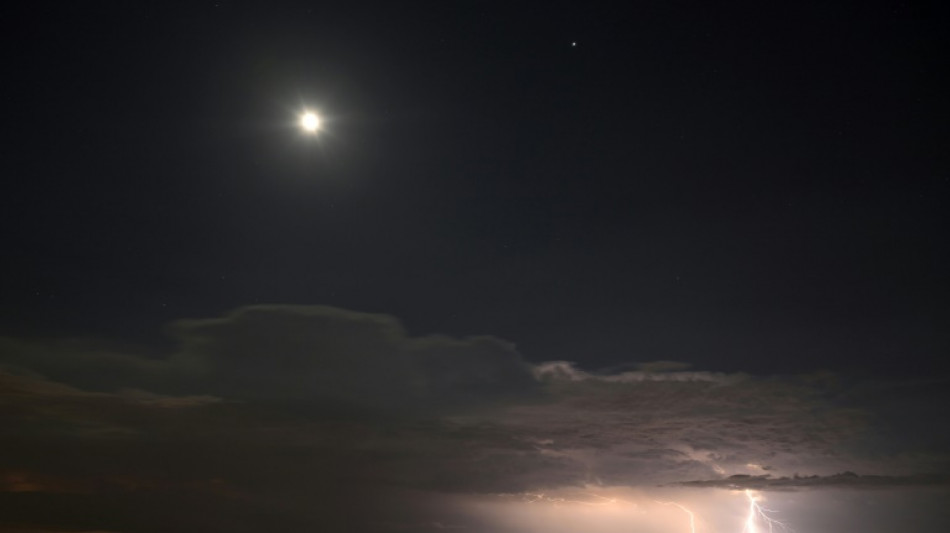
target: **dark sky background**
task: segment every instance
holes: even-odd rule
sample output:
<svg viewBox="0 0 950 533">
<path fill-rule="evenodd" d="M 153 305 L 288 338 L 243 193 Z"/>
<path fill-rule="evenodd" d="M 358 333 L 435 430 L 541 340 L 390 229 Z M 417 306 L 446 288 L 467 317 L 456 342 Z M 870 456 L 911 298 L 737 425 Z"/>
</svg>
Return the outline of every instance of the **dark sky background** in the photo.
<svg viewBox="0 0 950 533">
<path fill-rule="evenodd" d="M 416 333 L 497 334 L 517 343 L 530 360 L 569 359 L 596 366 L 657 359 L 687 360 L 707 369 L 777 372 L 828 368 L 890 372 L 895 357 L 916 373 L 946 370 L 950 289 L 946 227 L 948 111 L 943 18 L 930 7 L 895 2 L 854 6 L 654 3 L 608 7 L 566 2 L 543 6 L 450 2 L 390 6 L 198 2 L 176 9 L 146 2 L 107 9 L 51 6 L 13 18 L 19 37 L 5 47 L 6 85 L 3 330 L 13 333 L 103 334 L 136 340 L 154 338 L 160 324 L 176 317 L 204 316 L 249 303 L 317 303 L 398 315 Z M 303 105 L 319 109 L 329 120 L 321 139 L 301 139 L 293 124 Z"/>
<path fill-rule="evenodd" d="M 947 9 L 914 2 L 616 2 L 219 2 L 38 5 L 4 11 L 4 47 L 0 294 L 0 406 L 10 418 L 0 508 L 20 512 L 2 526 L 18 531 L 230 531 L 279 524 L 286 530 L 330 522 L 357 531 L 484 529 L 517 533 L 535 530 L 489 504 L 454 498 L 597 486 L 629 490 L 659 483 L 715 480 L 693 491 L 719 491 L 728 475 L 822 475 L 804 490 L 841 490 L 846 505 L 869 505 L 850 491 L 853 485 L 880 485 L 897 495 L 866 526 L 897 530 L 915 498 L 893 487 L 945 491 L 950 434 L 933 423 L 947 417 L 950 368 L 950 252 L 946 236 L 950 195 Z M 303 109 L 319 110 L 325 124 L 317 136 L 304 135 L 296 124 Z M 830 514 L 813 514 L 810 532 L 856 530 Z M 181 522 L 155 521 L 154 502 L 185 508 Z M 950 523 L 938 493 L 920 527 Z M 323 498 L 332 513 L 318 521 L 304 503 Z M 365 524 L 357 500 L 387 519 Z M 114 502 L 93 517 L 84 498 Z M 54 522 L 40 522 L 30 509 L 56 509 Z M 832 477 L 846 470 L 881 478 Z M 203 453 L 220 461 L 190 463 Z"/>
</svg>

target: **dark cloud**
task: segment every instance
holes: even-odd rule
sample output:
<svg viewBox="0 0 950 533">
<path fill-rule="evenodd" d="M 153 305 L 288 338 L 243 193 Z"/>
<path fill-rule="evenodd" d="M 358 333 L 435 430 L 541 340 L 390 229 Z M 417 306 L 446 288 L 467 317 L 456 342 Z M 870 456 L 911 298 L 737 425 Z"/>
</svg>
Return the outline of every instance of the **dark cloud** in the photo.
<svg viewBox="0 0 950 533">
<path fill-rule="evenodd" d="M 763 490 L 796 487 L 893 486 L 936 479 L 950 472 L 944 440 L 919 428 L 945 413 L 945 387 L 908 387 L 900 383 L 849 383 L 831 374 L 773 377 L 694 371 L 679 363 L 641 364 L 608 372 L 586 372 L 565 361 L 528 365 L 510 344 L 495 338 L 410 337 L 395 318 L 324 307 L 262 306 L 239 309 L 221 318 L 177 321 L 168 330 L 179 344 L 166 356 L 146 355 L 89 342 L 42 342 L 5 339 L 0 345 L 0 409 L 5 421 L 0 447 L 0 511 L 5 527 L 81 528 L 132 532 L 281 529 L 343 527 L 353 532 L 452 527 L 460 517 L 440 511 L 432 495 L 505 494 L 596 486 L 647 487 L 693 480 L 688 487 L 743 487 Z M 841 477 L 833 474 L 847 470 L 871 475 Z"/>
<path fill-rule="evenodd" d="M 146 358 L 112 351 L 88 342 L 29 343 L 5 338 L 0 345 L 0 362 L 95 390 L 112 390 L 129 386 L 169 392 L 224 395 L 231 399 L 296 401 L 340 403 L 376 409 L 435 408 L 485 402 L 493 398 L 530 393 L 536 382 L 512 344 L 490 336 L 455 339 L 442 336 L 410 337 L 395 318 L 385 315 L 361 313 L 323 306 L 258 306 L 241 308 L 221 318 L 176 321 L 168 329 L 179 348 L 165 358 Z"/>
<path fill-rule="evenodd" d="M 506 464 L 529 470 L 533 458 L 513 459 L 527 450 L 492 431 L 450 427 L 440 421 L 440 414 L 469 412 L 536 393 L 539 385 L 512 345 L 491 337 L 456 339 L 441 336 L 409 337 L 394 318 L 323 307 L 266 306 L 240 309 L 219 319 L 177 321 L 169 329 L 179 346 L 165 357 L 150 357 L 108 349 L 91 342 L 33 342 L 5 339 L 0 356 L 0 404 L 6 423 L 0 454 L 7 458 L 0 473 L 7 481 L 0 503 L 9 525 L 40 516 L 43 527 L 94 527 L 135 531 L 202 531 L 202 516 L 220 514 L 225 520 L 216 526 L 242 531 L 335 525 L 358 531 L 381 508 L 383 487 L 438 487 L 445 490 L 496 489 L 504 485 Z M 181 518 L 156 517 L 156 508 L 172 504 Z M 89 508 L 103 520 L 76 517 Z"/>
<path fill-rule="evenodd" d="M 237 532 L 361 523 L 356 502 L 372 510 L 379 481 L 373 480 L 371 453 L 362 449 L 381 429 L 358 424 L 300 416 L 288 411 L 207 397 L 168 397 L 134 391 L 111 393 L 86 392 L 37 378 L 3 375 L 0 403 L 5 422 L 0 448 L 4 460 L 0 473 L 3 491 L 0 495 L 0 528 L 25 523 L 46 527 L 78 527 L 136 531 L 204 531 L 226 527 Z"/>
<path fill-rule="evenodd" d="M 679 483 L 679 485 L 693 487 L 716 487 L 734 489 L 775 490 L 806 488 L 887 488 L 917 486 L 950 486 L 950 475 L 942 474 L 924 474 L 901 476 L 869 475 L 861 475 L 851 472 L 844 472 L 827 476 L 797 476 L 775 478 L 768 475 L 734 475 L 720 479 L 688 481 Z"/>
<path fill-rule="evenodd" d="M 172 325 L 171 332 L 181 343 L 181 348 L 169 362 L 181 370 L 206 379 L 207 386 L 222 393 L 245 398 L 257 397 L 306 400 L 327 399 L 378 408 L 442 406 L 485 401 L 498 396 L 528 393 L 535 381 L 512 344 L 487 336 L 459 340 L 440 336 L 410 338 L 395 318 L 385 315 L 360 313 L 321 306 L 258 306 L 239 309 L 224 318 L 180 321 Z"/>
</svg>

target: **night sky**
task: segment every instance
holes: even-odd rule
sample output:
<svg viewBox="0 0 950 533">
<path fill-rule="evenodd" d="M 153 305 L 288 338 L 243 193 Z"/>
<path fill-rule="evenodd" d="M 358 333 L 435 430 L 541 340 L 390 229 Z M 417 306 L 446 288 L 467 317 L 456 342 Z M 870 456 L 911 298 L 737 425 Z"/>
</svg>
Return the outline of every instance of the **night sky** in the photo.
<svg viewBox="0 0 950 533">
<path fill-rule="evenodd" d="M 296 531 L 514 533 L 685 533 L 716 532 L 757 533 L 746 521 L 751 497 L 798 533 L 887 532 L 950 529 L 950 256 L 950 83 L 947 9 L 913 2 L 386 2 L 219 2 L 37 5 L 4 12 L 0 225 L 0 532 Z M 310 109 L 323 119 L 316 134 L 302 130 L 299 117 Z"/>
</svg>

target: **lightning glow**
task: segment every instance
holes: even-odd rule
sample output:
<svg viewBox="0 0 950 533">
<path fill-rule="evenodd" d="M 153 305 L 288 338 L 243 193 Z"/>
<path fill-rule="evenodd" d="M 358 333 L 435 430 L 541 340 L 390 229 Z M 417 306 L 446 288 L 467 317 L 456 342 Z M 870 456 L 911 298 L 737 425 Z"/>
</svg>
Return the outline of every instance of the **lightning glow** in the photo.
<svg viewBox="0 0 950 533">
<path fill-rule="evenodd" d="M 647 493 L 626 491 L 617 487 L 588 487 L 579 491 L 528 492 L 513 496 L 528 504 L 550 506 L 556 515 L 549 515 L 547 510 L 541 516 L 560 516 L 547 529 L 557 523 L 556 529 L 574 520 L 594 526 L 601 523 L 625 523 L 639 531 L 662 531 L 678 533 L 794 533 L 790 526 L 775 517 L 775 511 L 766 507 L 764 494 L 751 489 L 744 489 L 719 492 L 714 498 L 722 503 L 716 504 L 695 499 L 696 492 L 684 499 L 651 499 Z M 723 508 L 723 503 L 739 512 L 730 516 L 716 511 Z M 738 497 L 745 504 L 736 509 L 733 504 L 739 504 Z M 671 508 L 670 512 L 662 511 L 661 507 Z"/>
<path fill-rule="evenodd" d="M 679 503 L 671 501 L 662 501 L 654 500 L 658 503 L 665 505 L 670 505 L 674 506 L 678 508 L 687 514 L 689 518 L 690 533 L 696 533 L 696 523 L 695 514 L 691 510 Z"/>
<path fill-rule="evenodd" d="M 543 493 L 524 493 L 525 498 L 528 503 L 545 502 L 557 505 L 570 503 L 588 506 L 600 506 L 612 504 L 623 501 L 615 498 L 610 498 L 593 493 L 589 493 L 593 500 L 575 500 L 558 497 L 550 497 Z"/>
<path fill-rule="evenodd" d="M 760 533 L 766 531 L 773 533 L 777 528 L 783 531 L 791 531 L 787 525 L 769 516 L 768 513 L 772 511 L 761 506 L 758 503 L 764 499 L 759 494 L 747 488 L 744 492 L 747 498 L 749 504 L 747 516 L 742 533 Z M 764 524 L 767 529 L 760 529 L 759 524 Z"/>
</svg>

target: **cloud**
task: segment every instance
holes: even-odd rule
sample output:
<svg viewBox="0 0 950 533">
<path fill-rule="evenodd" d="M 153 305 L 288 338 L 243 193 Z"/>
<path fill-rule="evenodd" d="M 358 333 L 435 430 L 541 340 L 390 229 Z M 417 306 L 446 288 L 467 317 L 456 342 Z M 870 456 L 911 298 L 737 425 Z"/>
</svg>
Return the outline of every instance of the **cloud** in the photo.
<svg viewBox="0 0 950 533">
<path fill-rule="evenodd" d="M 82 527 L 134 531 L 201 530 L 202 516 L 222 512 L 221 526 L 235 531 L 273 529 L 314 528 L 334 524 L 357 532 L 382 504 L 380 491 L 411 487 L 439 487 L 445 490 L 495 489 L 505 486 L 504 469 L 518 466 L 517 453 L 509 454 L 509 438 L 473 428 L 451 428 L 439 421 L 442 413 L 467 413 L 538 394 L 539 384 L 511 344 L 489 336 L 455 339 L 443 336 L 409 337 L 394 318 L 324 307 L 261 306 L 242 308 L 220 318 L 177 321 L 168 330 L 179 345 L 165 356 L 147 356 L 88 341 L 27 341 L 7 338 L 0 343 L 0 406 L 9 436 L 0 442 L 0 478 L 14 480 L 0 496 L 0 514 L 12 521 L 44 517 L 35 527 Z M 174 505 L 185 519 L 156 518 L 149 501 Z M 89 522 L 71 510 L 87 507 L 107 519 Z M 525 457 L 522 466 L 536 458 Z"/>
<path fill-rule="evenodd" d="M 666 361 L 637 364 L 639 370 L 608 373 L 594 373 L 584 371 L 576 367 L 574 363 L 566 361 L 549 361 L 534 366 L 534 374 L 537 379 L 544 381 L 567 381 L 571 382 L 588 381 L 594 381 L 618 383 L 634 383 L 651 381 L 708 382 L 725 384 L 738 382 L 746 377 L 742 374 L 730 374 L 698 371 L 694 372 L 684 370 L 689 364 Z"/>
<path fill-rule="evenodd" d="M 773 477 L 769 475 L 735 475 L 718 479 L 686 481 L 677 484 L 689 487 L 714 487 L 734 489 L 772 490 L 784 490 L 804 488 L 884 488 L 934 486 L 950 486 L 950 476 L 943 474 L 923 474 L 900 476 L 873 475 L 860 475 L 850 471 L 826 476 L 813 475 L 809 476 Z"/>
<path fill-rule="evenodd" d="M 461 515 L 438 511 L 439 499 L 613 487 L 641 490 L 685 481 L 691 489 L 744 486 L 762 491 L 801 486 L 895 486 L 950 473 L 944 438 L 925 427 L 946 416 L 944 384 L 855 383 L 827 374 L 769 377 L 690 370 L 686 363 L 656 362 L 598 372 L 585 371 L 566 361 L 527 364 L 511 344 L 493 337 L 409 336 L 394 317 L 315 306 L 258 306 L 241 308 L 218 318 L 176 321 L 167 329 L 177 344 L 168 354 L 145 354 L 88 341 L 0 340 L 0 410 L 6 425 L 0 444 L 0 516 L 9 517 L 0 527 L 29 523 L 36 527 L 124 531 L 195 531 L 227 527 L 233 531 L 342 527 L 355 532 L 464 526 Z M 866 474 L 854 479 L 834 476 L 845 469 Z M 169 507 L 182 510 L 173 518 L 160 513 Z"/>
<path fill-rule="evenodd" d="M 649 373 L 649 377 L 628 373 L 604 376 L 588 374 L 562 362 L 538 364 L 537 375 L 546 382 L 547 401 L 510 406 L 497 420 L 510 432 L 546 444 L 538 449 L 583 463 L 586 476 L 577 483 L 597 481 L 612 485 L 662 483 L 671 481 L 753 471 L 751 465 L 767 464 L 778 472 L 824 472 L 870 464 L 850 451 L 854 444 L 873 435 L 868 412 L 835 403 L 821 385 L 806 377 L 768 378 L 698 372 Z"/>
<path fill-rule="evenodd" d="M 389 410 L 456 407 L 531 392 L 537 382 L 512 344 L 490 336 L 455 339 L 443 336 L 409 337 L 396 319 L 387 315 L 361 313 L 323 306 L 272 306 L 242 307 L 221 318 L 176 321 L 168 329 L 179 348 L 164 358 L 148 358 L 111 351 L 86 341 L 32 343 L 8 339 L 0 340 L 0 362 L 9 368 L 26 370 L 93 390 L 114 390 L 127 387 L 171 393 L 207 394 L 251 401 L 309 402 Z"/>
</svg>

